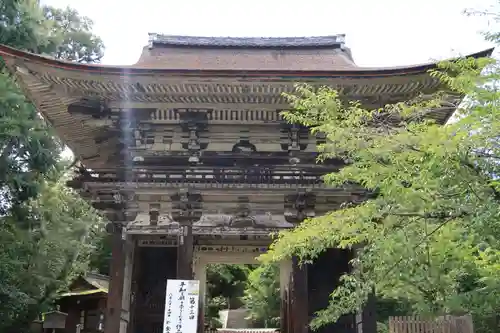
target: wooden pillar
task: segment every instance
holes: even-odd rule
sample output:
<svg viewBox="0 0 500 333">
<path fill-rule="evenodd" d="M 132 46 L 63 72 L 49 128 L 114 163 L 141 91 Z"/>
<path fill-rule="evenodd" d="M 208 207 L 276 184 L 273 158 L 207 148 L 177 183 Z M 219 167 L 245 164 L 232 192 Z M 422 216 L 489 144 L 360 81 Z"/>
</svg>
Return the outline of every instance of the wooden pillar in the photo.
<svg viewBox="0 0 500 333">
<path fill-rule="evenodd" d="M 199 281 L 200 285 L 199 296 L 198 331 L 198 333 L 203 333 L 205 330 L 204 315 L 205 301 L 206 279 L 206 268 L 205 263 L 201 261 L 199 257 L 193 261 L 194 268 L 193 266 L 194 279 Z"/>
<path fill-rule="evenodd" d="M 292 281 L 293 285 L 291 298 L 293 313 L 289 314 L 293 317 L 293 322 L 292 333 L 309 333 L 308 298 L 308 286 L 307 265 L 300 265 L 298 258 L 294 257 L 292 259 Z"/>
<path fill-rule="evenodd" d="M 114 224 L 110 227 L 112 242 L 112 250 L 110 270 L 106 317 L 105 325 L 104 329 L 106 333 L 120 333 L 120 326 L 123 286 L 124 278 L 125 256 L 124 242 L 122 238 L 122 230 L 121 225 Z"/>
<path fill-rule="evenodd" d="M 290 284 L 291 282 L 292 264 L 292 260 L 283 260 L 280 264 L 280 294 L 281 298 L 280 319 L 280 326 L 281 332 L 289 332 L 289 303 L 290 305 L 289 298 L 290 292 L 292 288 Z"/>
<path fill-rule="evenodd" d="M 357 326 L 357 333 L 376 333 L 377 331 L 376 305 L 376 298 L 374 290 L 368 297 L 367 301 L 359 315 Z"/>
<path fill-rule="evenodd" d="M 177 278 L 182 279 L 191 280 L 193 277 L 193 268 L 192 270 L 193 261 L 194 243 L 192 229 L 192 223 L 181 224 L 179 231 L 178 239 L 177 262 Z"/>
<path fill-rule="evenodd" d="M 119 333 L 128 333 L 131 322 L 131 296 L 132 280 L 134 261 L 134 255 L 136 243 L 132 235 L 126 235 L 126 238 L 124 242 L 124 254 L 125 256 L 124 263 L 123 286 L 122 297 L 120 329 Z"/>
<path fill-rule="evenodd" d="M 288 326 L 289 318 L 289 304 L 288 300 L 289 290 L 290 290 L 288 286 L 281 292 L 281 297 L 280 320 L 280 332 L 289 332 L 289 324 Z"/>
<path fill-rule="evenodd" d="M 142 250 L 137 244 L 137 240 L 135 240 L 135 246 L 133 256 L 133 263 L 131 284 L 130 307 L 130 320 L 129 325 L 127 331 L 129 333 L 133 333 L 135 329 L 136 323 L 136 313 L 138 308 L 137 303 L 137 296 L 139 289 L 138 283 L 139 277 L 141 270 L 141 263 L 140 258 L 141 258 L 140 254 Z"/>
</svg>

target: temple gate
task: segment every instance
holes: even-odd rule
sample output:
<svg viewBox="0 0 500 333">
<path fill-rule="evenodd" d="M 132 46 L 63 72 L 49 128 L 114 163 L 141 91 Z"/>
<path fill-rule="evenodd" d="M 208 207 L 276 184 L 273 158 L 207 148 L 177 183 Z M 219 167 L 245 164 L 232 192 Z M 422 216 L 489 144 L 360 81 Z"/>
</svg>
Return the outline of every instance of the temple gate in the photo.
<svg viewBox="0 0 500 333">
<path fill-rule="evenodd" d="M 199 279 L 204 289 L 205 265 L 215 262 L 250 263 L 270 245 L 272 232 L 294 227 L 305 219 L 329 212 L 348 202 L 355 203 L 365 199 L 365 190 L 356 187 L 332 188 L 322 184 L 321 175 L 339 170 L 345 162 L 336 158 L 317 165 L 315 147 L 326 139 L 321 135 L 314 136 L 304 127 L 284 122 L 278 111 L 290 108 L 282 93 L 293 92 L 293 83 L 306 82 L 316 87 L 326 85 L 338 89 L 344 98 L 359 100 L 367 107 L 381 107 L 388 103 L 403 101 L 422 93 L 431 93 L 440 88 L 440 82 L 427 73 L 435 64 L 383 69 L 356 67 L 343 35 L 302 38 L 220 38 L 152 35 L 137 64 L 130 66 L 101 66 L 70 63 L 47 58 L 0 46 L 0 54 L 29 97 L 79 159 L 79 172 L 68 185 L 76 189 L 109 219 L 108 229 L 113 241 L 106 333 L 160 333 L 162 329 L 166 282 L 168 278 Z M 280 264 L 280 282 L 284 304 L 282 308 L 282 331 L 286 333 L 306 333 L 315 312 L 325 307 L 341 275 L 348 270 L 352 252 L 330 248 L 312 264 L 300 267 L 295 257 Z M 374 303 L 371 299 L 364 309 L 320 330 L 326 333 L 375 333 Z M 429 115 L 444 124 L 461 98 L 450 98 L 450 102 Z M 487 56 L 491 49 L 473 56 Z M 203 320 L 201 315 L 199 328 L 203 331 Z"/>
</svg>

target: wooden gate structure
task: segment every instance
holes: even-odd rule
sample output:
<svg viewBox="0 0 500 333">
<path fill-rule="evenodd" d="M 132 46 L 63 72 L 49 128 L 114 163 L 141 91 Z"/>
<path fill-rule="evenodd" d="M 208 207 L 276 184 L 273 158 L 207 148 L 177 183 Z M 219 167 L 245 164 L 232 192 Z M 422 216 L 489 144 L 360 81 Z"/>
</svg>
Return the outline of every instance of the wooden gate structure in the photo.
<svg viewBox="0 0 500 333">
<path fill-rule="evenodd" d="M 438 79 L 429 75 L 428 71 L 436 67 L 436 63 L 394 68 L 364 68 L 356 65 L 343 35 L 296 38 L 225 38 L 151 35 L 149 45 L 144 48 L 138 62 L 131 66 L 104 66 L 63 62 L 0 45 L 0 55 L 29 98 L 79 160 L 79 173 L 67 184 L 77 190 L 109 219 L 108 229 L 113 239 L 112 259 L 105 329 L 106 333 L 160 333 L 162 329 L 166 278 L 203 279 L 203 264 L 196 254 L 207 252 L 234 253 L 233 259 L 245 252 L 254 251 L 255 257 L 272 242 L 270 234 L 285 229 L 293 228 L 307 218 L 324 214 L 347 203 L 358 203 L 366 198 L 365 190 L 355 187 L 332 188 L 323 184 L 322 175 L 340 170 L 346 162 L 336 157 L 317 165 L 316 145 L 325 142 L 324 134 L 312 135 L 308 128 L 284 121 L 279 112 L 291 107 L 283 94 L 293 92 L 295 83 L 305 82 L 314 87 L 329 86 L 338 90 L 344 100 L 359 100 L 366 108 L 379 108 L 389 103 L 404 101 L 419 94 L 436 92 L 442 85 Z M 341 275 L 348 270 L 352 252 L 330 248 L 312 264 L 300 267 L 294 258 L 282 263 L 280 283 L 285 292 L 282 323 L 284 333 L 307 333 L 308 323 L 317 311 L 325 307 Z M 320 330 L 319 333 L 375 333 L 374 312 L 370 306 Z M 428 115 L 440 123 L 445 123 L 461 100 L 455 96 Z M 492 49 L 472 55 L 478 57 L 491 55 Z"/>
</svg>

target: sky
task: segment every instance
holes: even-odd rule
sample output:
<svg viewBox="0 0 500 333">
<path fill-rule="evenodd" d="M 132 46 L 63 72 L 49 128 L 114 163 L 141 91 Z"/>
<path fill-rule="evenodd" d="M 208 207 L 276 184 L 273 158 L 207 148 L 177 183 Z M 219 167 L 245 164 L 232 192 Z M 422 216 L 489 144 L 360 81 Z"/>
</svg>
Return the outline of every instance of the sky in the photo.
<svg viewBox="0 0 500 333">
<path fill-rule="evenodd" d="M 479 10 L 497 5 L 498 0 L 302 0 L 254 0 L 250 1 L 210 0 L 137 0 L 42 0 L 42 3 L 60 7 L 71 6 L 94 21 L 94 32 L 103 39 L 106 49 L 102 63 L 112 65 L 130 65 L 137 61 L 143 46 L 147 45 L 149 32 L 168 34 L 198 36 L 269 37 L 283 37 L 346 34 L 346 45 L 351 49 L 356 63 L 360 66 L 398 66 L 424 63 L 460 55 L 466 55 L 491 47 L 479 33 L 492 28 L 485 17 L 466 17 L 463 13 L 464 9 L 471 8 Z"/>
</svg>

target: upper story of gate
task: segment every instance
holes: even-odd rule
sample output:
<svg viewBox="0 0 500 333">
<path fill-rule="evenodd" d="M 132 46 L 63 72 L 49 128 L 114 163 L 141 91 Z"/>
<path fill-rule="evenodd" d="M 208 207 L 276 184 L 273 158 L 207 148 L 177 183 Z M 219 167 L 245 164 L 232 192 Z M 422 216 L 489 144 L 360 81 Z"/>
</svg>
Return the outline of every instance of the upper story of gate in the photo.
<svg viewBox="0 0 500 333">
<path fill-rule="evenodd" d="M 150 34 L 150 45 L 145 47 L 137 63 L 130 66 L 109 66 L 69 63 L 0 46 L 0 55 L 17 78 L 26 93 L 64 141 L 86 167 L 95 170 L 123 167 L 181 166 L 193 163 L 232 165 L 234 159 L 248 160 L 247 155 L 252 153 L 252 163 L 260 165 L 279 165 L 288 163 L 290 150 L 308 165 L 319 138 L 311 136 L 306 129 L 288 125 L 280 118 L 280 111 L 288 109 L 289 105 L 283 94 L 292 92 L 295 83 L 308 83 L 314 86 L 329 86 L 338 90 L 344 98 L 359 100 L 368 107 L 379 107 L 389 103 L 406 100 L 421 93 L 430 93 L 439 89 L 440 82 L 427 72 L 436 67 L 435 63 L 393 68 L 364 68 L 356 65 L 342 35 L 293 38 L 235 38 L 170 36 Z M 438 122 L 444 123 L 454 111 L 452 107 L 445 107 L 432 114 Z M 477 57 L 490 55 L 491 49 L 472 55 Z"/>
</svg>

